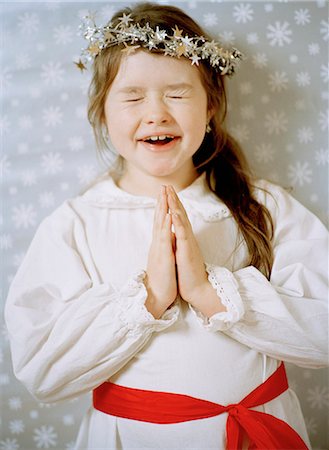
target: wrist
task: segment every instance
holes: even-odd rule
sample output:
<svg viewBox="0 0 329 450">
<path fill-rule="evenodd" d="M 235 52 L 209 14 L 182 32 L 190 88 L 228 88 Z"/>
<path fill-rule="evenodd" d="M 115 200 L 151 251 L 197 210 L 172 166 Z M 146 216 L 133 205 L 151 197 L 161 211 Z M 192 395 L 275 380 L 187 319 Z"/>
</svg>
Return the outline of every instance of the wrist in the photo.
<svg viewBox="0 0 329 450">
<path fill-rule="evenodd" d="M 222 312 L 226 312 L 227 308 L 223 305 L 220 298 L 217 294 L 216 290 L 212 286 L 208 280 L 198 289 L 195 289 L 193 296 L 189 301 L 190 304 L 204 315 L 209 318 L 215 314 Z"/>
</svg>

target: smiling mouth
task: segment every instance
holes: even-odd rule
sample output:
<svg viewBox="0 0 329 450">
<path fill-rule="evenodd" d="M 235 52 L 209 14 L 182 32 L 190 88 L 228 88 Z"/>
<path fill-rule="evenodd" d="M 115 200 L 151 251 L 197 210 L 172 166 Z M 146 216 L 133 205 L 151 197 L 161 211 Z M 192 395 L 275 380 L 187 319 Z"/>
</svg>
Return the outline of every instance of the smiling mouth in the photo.
<svg viewBox="0 0 329 450">
<path fill-rule="evenodd" d="M 177 139 L 173 136 L 165 135 L 161 135 L 159 136 L 150 136 L 144 139 L 142 139 L 142 142 L 153 145 L 162 146 L 167 144 L 171 142 L 175 139 Z"/>
</svg>

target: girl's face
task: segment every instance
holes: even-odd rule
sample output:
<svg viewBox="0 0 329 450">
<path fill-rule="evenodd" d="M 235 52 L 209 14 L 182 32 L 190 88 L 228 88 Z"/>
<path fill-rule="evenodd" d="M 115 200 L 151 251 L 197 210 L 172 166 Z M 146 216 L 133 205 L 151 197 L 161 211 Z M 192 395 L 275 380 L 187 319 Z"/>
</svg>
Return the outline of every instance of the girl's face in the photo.
<svg viewBox="0 0 329 450">
<path fill-rule="evenodd" d="M 162 182 L 170 182 L 174 184 L 175 180 L 188 183 L 197 176 L 192 160 L 192 156 L 197 150 L 203 141 L 207 121 L 209 117 L 207 106 L 207 94 L 202 84 L 198 69 L 183 57 L 178 59 L 167 56 L 154 54 L 144 51 L 139 51 L 123 57 L 118 73 L 109 90 L 105 104 L 105 115 L 110 139 L 117 152 L 126 160 L 124 178 L 132 181 L 141 180 L 140 176 L 160 177 Z"/>
</svg>

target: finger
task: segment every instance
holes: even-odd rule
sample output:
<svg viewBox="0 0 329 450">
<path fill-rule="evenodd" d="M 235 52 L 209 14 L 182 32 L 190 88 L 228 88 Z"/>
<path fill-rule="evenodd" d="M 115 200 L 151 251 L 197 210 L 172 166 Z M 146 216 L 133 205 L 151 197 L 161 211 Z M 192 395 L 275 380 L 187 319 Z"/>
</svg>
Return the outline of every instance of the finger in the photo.
<svg viewBox="0 0 329 450">
<path fill-rule="evenodd" d="M 176 247 L 177 249 L 176 244 L 176 238 L 175 233 L 172 233 L 172 249 L 174 254 L 176 251 Z"/>
<path fill-rule="evenodd" d="M 172 222 L 174 227 L 176 238 L 176 239 L 183 240 L 187 240 L 188 238 L 188 231 L 182 219 L 181 215 L 180 215 L 176 213 L 172 213 Z"/>
<path fill-rule="evenodd" d="M 172 215 L 169 213 L 167 213 L 164 219 L 164 222 L 160 234 L 159 232 L 160 242 L 164 244 L 165 244 L 165 246 L 172 244 Z"/>
<path fill-rule="evenodd" d="M 177 195 L 172 186 L 168 187 L 168 202 L 170 210 L 175 214 L 177 214 L 181 219 L 182 225 L 183 225 L 188 228 L 191 229 L 191 225 L 188 216 L 184 207 Z"/>
<path fill-rule="evenodd" d="M 154 227 L 156 231 L 159 231 L 163 226 L 167 212 L 168 212 L 168 206 L 166 188 L 165 186 L 161 186 L 156 206 L 154 220 Z"/>
<path fill-rule="evenodd" d="M 174 186 L 169 186 L 167 187 L 168 195 L 168 200 L 171 200 L 176 209 L 182 211 L 187 218 L 187 215 L 185 209 L 176 192 L 173 187 Z"/>
</svg>

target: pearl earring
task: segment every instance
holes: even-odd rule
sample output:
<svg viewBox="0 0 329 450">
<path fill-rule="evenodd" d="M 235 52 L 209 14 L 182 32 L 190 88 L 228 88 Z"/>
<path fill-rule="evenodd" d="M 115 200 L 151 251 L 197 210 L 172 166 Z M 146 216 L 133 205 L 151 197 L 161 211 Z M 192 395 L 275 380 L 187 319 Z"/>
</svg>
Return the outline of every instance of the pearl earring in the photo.
<svg viewBox="0 0 329 450">
<path fill-rule="evenodd" d="M 209 133 L 212 129 L 209 123 L 207 123 L 206 128 L 206 133 Z"/>
</svg>

